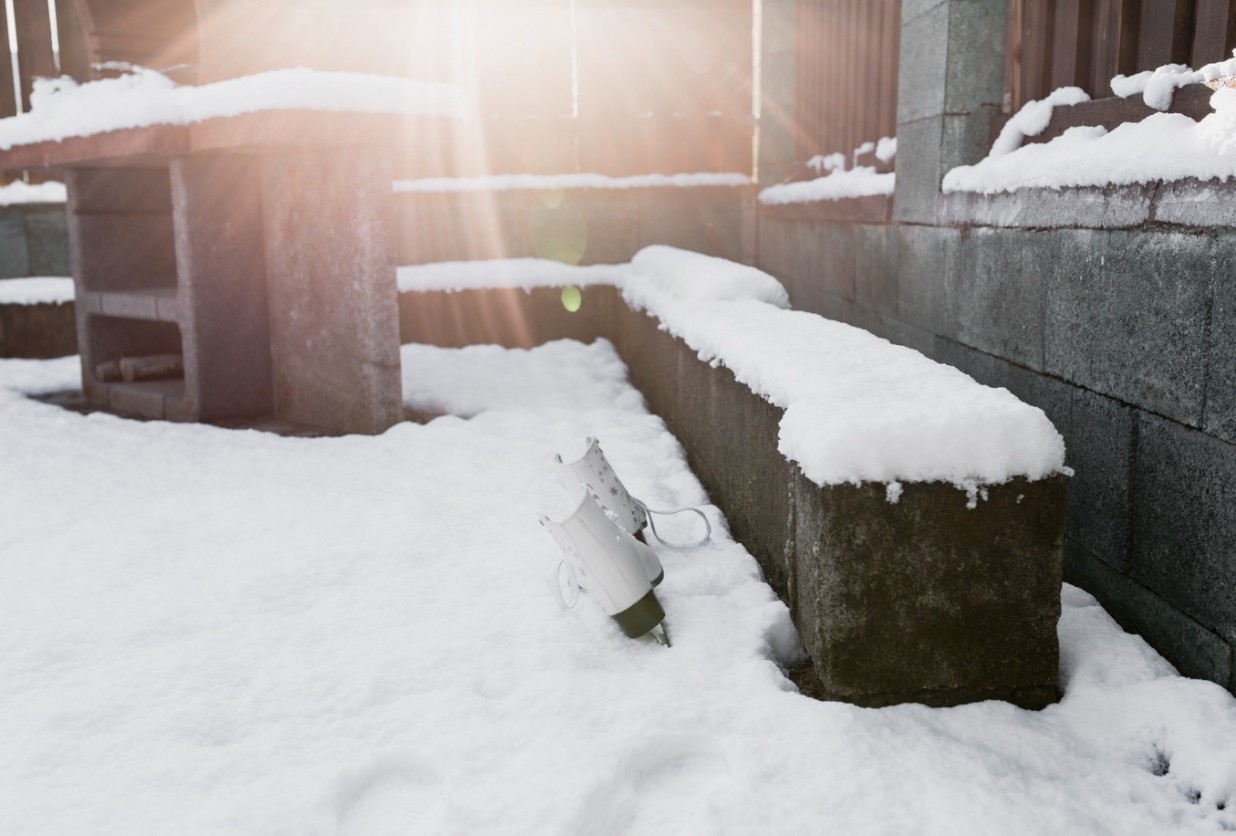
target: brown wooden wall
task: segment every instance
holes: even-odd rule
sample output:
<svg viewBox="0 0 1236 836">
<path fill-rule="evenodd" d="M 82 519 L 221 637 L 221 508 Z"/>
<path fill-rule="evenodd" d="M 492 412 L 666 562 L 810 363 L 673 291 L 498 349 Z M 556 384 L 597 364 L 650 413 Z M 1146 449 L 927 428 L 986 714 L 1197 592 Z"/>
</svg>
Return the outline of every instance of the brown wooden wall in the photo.
<svg viewBox="0 0 1236 836">
<path fill-rule="evenodd" d="M 1027 101 L 1040 98 L 1062 86 L 1079 86 L 1095 98 L 1111 97 L 1110 79 L 1117 74 L 1128 75 L 1170 63 L 1186 64 L 1195 68 L 1231 57 L 1236 42 L 1236 0 L 1010 0 L 1007 88 L 1009 108 L 1014 111 Z"/>
<path fill-rule="evenodd" d="M 56 0 L 63 71 L 83 82 L 109 73 L 97 64 L 122 61 L 167 71 L 183 83 L 205 83 L 287 66 L 386 74 L 461 84 L 476 109 L 470 124 L 450 126 L 448 135 L 418 138 L 437 150 L 432 154 L 407 153 L 398 173 L 405 176 L 458 174 L 591 171 L 613 175 L 752 170 L 752 0 L 481 0 L 448 3 L 433 0 Z M 33 75 L 53 75 L 47 0 L 17 0 L 23 83 L 27 92 Z M 0 116 L 14 113 L 12 102 L 5 108 L 7 62 L 0 70 Z"/>
<path fill-rule="evenodd" d="M 796 103 L 798 158 L 805 160 L 816 154 L 839 152 L 848 154 L 863 143 L 896 135 L 897 78 L 901 21 L 901 0 L 798 0 Z"/>
</svg>

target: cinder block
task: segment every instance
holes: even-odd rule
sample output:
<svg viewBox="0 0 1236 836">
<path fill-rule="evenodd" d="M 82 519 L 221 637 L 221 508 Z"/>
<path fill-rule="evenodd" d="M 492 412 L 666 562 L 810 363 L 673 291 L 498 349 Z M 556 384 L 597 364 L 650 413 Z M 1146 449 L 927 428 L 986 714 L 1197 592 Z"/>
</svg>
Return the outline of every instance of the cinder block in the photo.
<svg viewBox="0 0 1236 836">
<path fill-rule="evenodd" d="M 403 419 L 399 340 L 390 154 L 386 149 L 348 149 L 262 157 L 261 176 L 275 417 L 342 432 L 377 434 Z"/>
<path fill-rule="evenodd" d="M 262 217 L 260 164 L 257 157 L 237 155 L 204 155 L 172 159 L 170 170 L 178 278 L 178 305 L 185 362 L 186 404 L 178 416 L 185 420 L 218 420 L 272 415 L 274 409 L 270 333 Z"/>
<path fill-rule="evenodd" d="M 960 234 L 959 230 L 904 224 L 899 224 L 895 228 L 898 239 L 897 285 L 898 297 L 897 317 L 906 323 L 932 333 L 955 337 L 958 330 L 955 305 L 951 302 L 952 278 L 955 271 Z"/>
<path fill-rule="evenodd" d="M 1236 234 L 1226 230 L 1216 234 L 1216 263 L 1214 296 L 1210 327 L 1203 427 L 1206 432 L 1230 442 L 1236 442 Z"/>
<path fill-rule="evenodd" d="M 1236 513 L 1236 446 L 1159 417 L 1139 412 L 1134 470 L 1133 533 L 1130 575 L 1190 617 L 1213 630 L 1230 643 L 1236 642 Z"/>
<path fill-rule="evenodd" d="M 1045 277 L 1059 251 L 1058 243 L 1053 233 L 976 229 L 962 232 L 958 243 L 956 265 L 945 277 L 950 284 L 949 299 L 956 312 L 958 341 L 1035 370 L 1043 370 L 1043 331 L 1047 291 Z"/>
<path fill-rule="evenodd" d="M 1003 699 L 1028 708 L 1040 708 L 1055 701 L 1059 659 L 1055 630 L 1059 614 L 1065 490 L 1063 476 L 1030 483 L 1021 479 L 987 489 L 987 499 L 968 509 L 965 493 L 942 483 L 907 483 L 897 504 L 887 502 L 884 485 L 818 487 L 797 473 L 794 486 L 799 631 L 829 697 L 872 707 L 908 701 L 947 706 L 982 699 Z"/>
<path fill-rule="evenodd" d="M 1042 264 L 1049 271 L 1044 358 L 1045 370 L 1066 380 L 1194 426 L 1200 426 L 1207 350 L 1206 327 L 1214 282 L 1214 254 L 1211 240 L 1204 236 L 1150 231 L 1078 231 L 1048 232 L 1065 243 Z"/>
<path fill-rule="evenodd" d="M 949 114 L 967 114 L 968 121 L 984 134 L 984 144 L 991 116 L 1001 111 L 1005 80 L 1005 54 L 1008 35 L 1008 4 L 996 1 L 952 0 L 948 4 L 946 78 L 943 111 Z M 956 164 L 974 163 L 985 156 L 985 152 Z"/>
<path fill-rule="evenodd" d="M 901 125 L 945 113 L 946 81 L 950 57 L 949 50 L 950 2 L 942 2 L 911 16 L 909 9 L 903 9 L 900 46 L 897 115 L 899 139 L 898 148 L 899 163 L 904 162 L 901 132 Z"/>
<path fill-rule="evenodd" d="M 941 168 L 944 118 L 940 114 L 903 122 L 899 112 L 897 172 L 894 200 L 893 217 L 897 223 L 934 225 L 937 221 L 937 205 L 940 185 L 944 172 Z M 903 64 L 902 79 L 906 75 Z"/>
<path fill-rule="evenodd" d="M 882 316 L 896 316 L 899 296 L 898 280 L 899 240 L 896 227 L 889 225 L 853 225 L 852 229 L 854 254 L 854 293 L 852 297 L 858 304 Z"/>
<path fill-rule="evenodd" d="M 902 4 L 902 20 L 903 24 L 910 21 L 935 8 L 943 5 L 949 0 L 905 0 Z"/>
<path fill-rule="evenodd" d="M 174 248 L 174 236 L 171 213 L 158 213 L 70 214 L 68 220 L 73 246 L 72 250 L 73 274 L 78 288 L 89 290 L 129 290 L 176 286 L 176 264 Z"/>
<path fill-rule="evenodd" d="M 1071 421 L 1060 430 L 1065 434 L 1068 465 L 1076 471 L 1069 483 L 1067 536 L 1120 572 L 1128 572 L 1128 559 L 1134 416 L 1130 407 L 1083 389 L 1072 387 Z"/>
<path fill-rule="evenodd" d="M 1126 630 L 1140 635 L 1153 647 L 1172 662 L 1180 673 L 1186 676 L 1208 680 L 1232 689 L 1234 673 L 1233 648 L 1229 643 L 1136 581 L 1122 574 L 1069 538 L 1065 543 L 1064 579 L 1094 595 L 1113 618 Z"/>
</svg>

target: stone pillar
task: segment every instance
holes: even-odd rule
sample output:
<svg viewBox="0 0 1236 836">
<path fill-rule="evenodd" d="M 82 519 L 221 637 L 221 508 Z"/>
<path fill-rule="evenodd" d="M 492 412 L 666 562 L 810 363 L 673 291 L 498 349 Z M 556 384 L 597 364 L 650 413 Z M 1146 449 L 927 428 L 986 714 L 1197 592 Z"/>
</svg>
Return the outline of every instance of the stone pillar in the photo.
<svg viewBox="0 0 1236 836">
<path fill-rule="evenodd" d="M 294 422 L 349 433 L 379 434 L 402 419 L 399 319 L 396 278 L 391 152 L 382 148 L 333 148 L 273 155 L 263 158 L 261 178 L 275 417 Z"/>
<path fill-rule="evenodd" d="M 758 163 L 760 187 L 779 183 L 792 172 L 797 155 L 796 112 L 796 46 L 797 0 L 761 0 L 760 59 L 761 109 L 759 129 Z"/>
<path fill-rule="evenodd" d="M 985 157 L 991 119 L 1001 112 L 1004 88 L 1008 0 L 903 0 L 897 116 L 898 153 L 894 220 L 902 223 L 935 224 L 940 184 L 945 173 L 958 165 L 972 164 Z"/>
</svg>

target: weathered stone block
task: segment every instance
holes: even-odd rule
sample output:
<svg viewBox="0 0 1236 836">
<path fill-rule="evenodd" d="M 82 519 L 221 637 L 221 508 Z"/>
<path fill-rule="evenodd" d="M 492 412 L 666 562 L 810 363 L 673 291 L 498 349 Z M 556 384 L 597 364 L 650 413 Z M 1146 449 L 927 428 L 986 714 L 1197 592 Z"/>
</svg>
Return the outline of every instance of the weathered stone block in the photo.
<svg viewBox="0 0 1236 836">
<path fill-rule="evenodd" d="M 61 304 L 40 304 L 34 305 L 0 304 L 0 357 L 13 358 L 51 358 L 71 355 L 77 353 L 77 346 L 74 304 L 69 302 Z"/>
<path fill-rule="evenodd" d="M 1131 407 L 1074 386 L 1072 393 L 1071 415 L 1067 424 L 1057 425 L 1065 435 L 1068 465 L 1076 471 L 1069 484 L 1067 536 L 1118 571 L 1127 572 L 1130 516 L 1134 416 Z"/>
<path fill-rule="evenodd" d="M 1236 446 L 1153 415 L 1138 413 L 1133 502 L 1133 543 L 1129 574 L 1183 612 L 1224 637 L 1230 643 L 1236 643 L 1236 521 Z"/>
<path fill-rule="evenodd" d="M 1215 241 L 1216 259 L 1214 295 L 1209 338 L 1203 428 L 1206 432 L 1230 442 L 1236 442 L 1236 234 L 1229 230 L 1218 234 Z"/>
<path fill-rule="evenodd" d="M 944 173 L 941 159 L 944 124 L 944 117 L 940 115 L 928 116 L 910 121 L 902 121 L 899 112 L 897 172 L 893 212 L 893 220 L 899 223 L 935 225 L 937 218 L 937 203 L 939 196 L 939 186 Z M 901 78 L 905 78 L 904 63 Z"/>
<path fill-rule="evenodd" d="M 1214 256 L 1212 242 L 1206 236 L 1172 233 L 1079 231 L 1042 234 L 1060 236 L 1064 245 L 1054 254 L 1041 253 L 1037 257 L 1049 272 L 1043 369 L 1071 382 L 1195 426 L 1200 426 L 1207 345 L 1206 327 L 1214 282 Z"/>
<path fill-rule="evenodd" d="M 896 228 L 890 225 L 853 225 L 852 229 L 854 256 L 854 292 L 851 297 L 860 305 L 878 314 L 886 316 L 896 316 L 899 297 L 898 279 L 899 241 Z"/>
<path fill-rule="evenodd" d="M 910 701 L 942 706 L 983 699 L 1004 699 L 1029 708 L 1041 708 L 1057 699 L 1058 647 L 1055 630 L 1059 614 L 1065 489 L 1063 476 L 1031 483 L 1021 479 L 987 489 L 987 498 L 969 509 L 965 493 L 947 484 L 907 483 L 897 504 L 887 502 L 884 485 L 818 487 L 798 474 L 794 484 L 796 535 L 798 627 L 828 696 L 872 707 Z"/>
<path fill-rule="evenodd" d="M 1047 287 L 1046 277 L 1060 248 L 1051 233 L 1016 232 L 1008 231 L 998 233 L 984 229 L 962 231 L 958 245 L 955 267 L 945 275 L 950 285 L 949 300 L 956 313 L 956 339 L 963 343 L 1035 370 L 1043 369 L 1043 335 Z"/>
<path fill-rule="evenodd" d="M 900 135 L 901 125 L 945 113 L 945 79 L 948 71 L 950 14 L 949 3 L 943 2 L 911 16 L 912 9 L 903 10 L 900 47 L 898 87 L 897 120 L 899 128 L 899 157 L 903 150 Z"/>
<path fill-rule="evenodd" d="M 955 269 L 960 233 L 956 230 L 925 226 L 901 224 L 895 227 L 898 238 L 898 304 L 897 317 L 911 325 L 936 334 L 955 335 L 957 331 L 955 304 L 950 303 L 951 275 Z"/>
</svg>

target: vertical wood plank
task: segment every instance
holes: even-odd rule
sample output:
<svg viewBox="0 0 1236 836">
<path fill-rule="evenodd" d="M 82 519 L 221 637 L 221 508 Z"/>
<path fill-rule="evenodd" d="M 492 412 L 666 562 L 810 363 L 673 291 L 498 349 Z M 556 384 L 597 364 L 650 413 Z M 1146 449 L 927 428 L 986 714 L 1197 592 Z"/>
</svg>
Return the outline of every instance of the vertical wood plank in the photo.
<svg viewBox="0 0 1236 836">
<path fill-rule="evenodd" d="M 1234 39 L 1233 27 L 1236 22 L 1236 17 L 1233 13 L 1236 4 L 1229 0 L 1197 0 L 1194 37 L 1192 45 L 1191 66 L 1198 68 L 1206 64 L 1222 61 L 1232 57 L 1230 50 Z"/>
<path fill-rule="evenodd" d="M 34 77 L 49 78 L 55 76 L 55 66 L 52 46 L 49 9 L 46 0 L 13 0 L 18 46 L 19 71 L 21 75 L 23 110 L 29 110 L 29 98 Z"/>
<path fill-rule="evenodd" d="M 9 48 L 7 19 L 6 15 L 0 14 L 0 42 L 2 46 L 0 50 L 0 118 L 16 115 L 16 100 L 12 72 L 11 68 L 12 64 Z"/>
<path fill-rule="evenodd" d="M 1168 63 L 1186 63 L 1191 59 L 1192 35 L 1195 10 L 1195 0 L 1141 0 L 1137 63 L 1137 70 L 1152 69 Z"/>
<path fill-rule="evenodd" d="M 1051 24 L 1052 0 L 1023 0 L 1021 51 L 1021 103 L 1042 98 L 1049 92 L 1051 59 L 1049 50 L 1051 45 L 1050 32 Z"/>
</svg>

